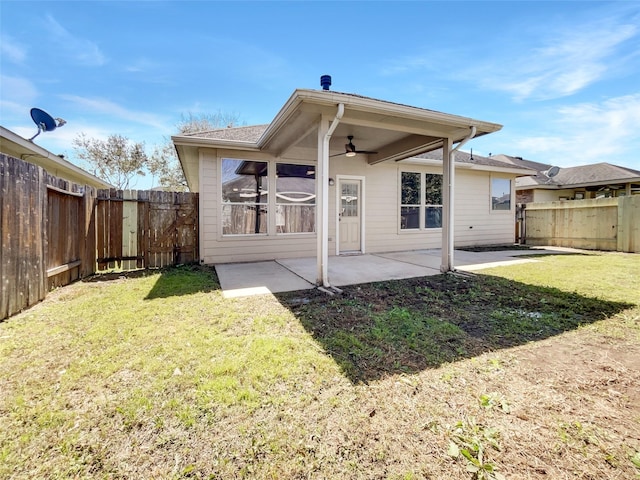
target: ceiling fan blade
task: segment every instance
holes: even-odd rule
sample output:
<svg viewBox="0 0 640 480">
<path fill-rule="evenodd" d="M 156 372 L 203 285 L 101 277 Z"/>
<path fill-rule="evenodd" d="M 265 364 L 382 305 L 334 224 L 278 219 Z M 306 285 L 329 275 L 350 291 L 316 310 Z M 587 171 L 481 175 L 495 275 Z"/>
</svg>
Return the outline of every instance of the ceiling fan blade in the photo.
<svg viewBox="0 0 640 480">
<path fill-rule="evenodd" d="M 376 154 L 379 152 L 375 151 L 364 151 L 356 150 L 355 153 L 364 154 Z"/>
</svg>

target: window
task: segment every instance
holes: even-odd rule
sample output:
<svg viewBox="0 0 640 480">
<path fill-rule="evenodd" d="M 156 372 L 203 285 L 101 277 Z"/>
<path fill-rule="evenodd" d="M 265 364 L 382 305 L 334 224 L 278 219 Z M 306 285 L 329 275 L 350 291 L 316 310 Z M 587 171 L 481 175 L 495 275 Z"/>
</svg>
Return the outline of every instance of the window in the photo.
<svg viewBox="0 0 640 480">
<path fill-rule="evenodd" d="M 442 228 L 442 175 L 436 174 L 431 174 L 427 173 L 425 177 L 425 228 Z"/>
<path fill-rule="evenodd" d="M 404 230 L 412 229 L 435 228 L 442 228 L 442 175 L 438 174 L 424 174 L 413 172 L 401 172 L 401 210 L 400 214 L 401 220 L 400 228 Z M 424 191 L 424 196 L 420 193 Z M 424 219 L 421 223 L 421 218 Z"/>
<path fill-rule="evenodd" d="M 316 199 L 315 190 L 315 170 L 313 166 L 278 163 L 276 167 L 276 227 L 278 233 L 311 233 L 315 231 L 315 203 Z"/>
<path fill-rule="evenodd" d="M 252 234 L 267 234 L 268 194 L 268 162 L 222 158 L 222 201 L 223 235 Z"/>
<path fill-rule="evenodd" d="M 511 180 L 502 178 L 492 178 L 491 183 L 491 191 L 492 203 L 491 208 L 495 211 L 511 211 Z"/>
<path fill-rule="evenodd" d="M 401 229 L 420 229 L 420 182 L 421 174 L 410 172 L 401 172 Z"/>
</svg>

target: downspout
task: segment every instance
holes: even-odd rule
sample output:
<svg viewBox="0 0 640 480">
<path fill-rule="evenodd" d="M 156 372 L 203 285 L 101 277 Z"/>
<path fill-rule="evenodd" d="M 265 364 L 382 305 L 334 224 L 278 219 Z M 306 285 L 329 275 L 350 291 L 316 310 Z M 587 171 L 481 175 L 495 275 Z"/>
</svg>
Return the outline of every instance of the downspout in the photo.
<svg viewBox="0 0 640 480">
<path fill-rule="evenodd" d="M 321 196 L 321 226 L 318 244 L 320 252 L 318 256 L 318 284 L 321 281 L 323 287 L 328 288 L 330 287 L 328 276 L 328 228 L 329 222 L 328 218 L 329 202 L 329 187 L 328 183 L 329 159 L 329 144 L 331 137 L 341 120 L 344 114 L 344 104 L 340 103 L 335 117 L 323 138 L 319 167 L 319 176 Z"/>
<path fill-rule="evenodd" d="M 448 198 L 447 200 L 449 205 L 448 212 L 447 248 L 446 247 L 447 253 L 444 265 L 442 266 L 441 271 L 446 272 L 454 270 L 454 195 L 455 161 L 455 152 L 459 150 L 466 143 L 475 136 L 477 130 L 475 126 L 470 126 L 471 130 L 470 134 L 459 142 L 455 147 L 450 150 L 449 155 L 450 174 L 448 176 Z"/>
</svg>

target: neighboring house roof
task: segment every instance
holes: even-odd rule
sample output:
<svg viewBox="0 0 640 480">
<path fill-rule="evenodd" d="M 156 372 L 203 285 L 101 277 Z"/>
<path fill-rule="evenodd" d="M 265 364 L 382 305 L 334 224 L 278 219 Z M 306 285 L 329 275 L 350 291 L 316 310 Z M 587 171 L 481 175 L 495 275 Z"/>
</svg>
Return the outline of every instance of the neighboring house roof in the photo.
<svg viewBox="0 0 640 480">
<path fill-rule="evenodd" d="M 500 130 L 499 124 L 371 98 L 353 94 L 324 90 L 297 89 L 292 94 L 270 124 L 222 129 L 183 135 L 177 135 L 172 138 L 187 180 L 192 190 L 197 190 L 199 185 L 198 150 L 204 148 L 241 150 L 245 152 L 264 152 L 278 157 L 299 156 L 301 151 L 318 152 L 318 130 L 333 121 L 341 104 L 344 108 L 344 113 L 331 137 L 329 148 L 333 156 L 342 153 L 348 136 L 353 136 L 355 144 L 362 150 L 378 152 L 367 156 L 367 161 L 370 165 L 387 161 L 398 161 L 442 147 L 445 137 L 456 143 L 465 139 L 474 127 L 476 137 Z"/>
<path fill-rule="evenodd" d="M 82 185 L 88 185 L 99 189 L 114 188 L 109 183 L 97 177 L 57 155 L 3 127 L 0 126 L 0 151 L 6 154 L 44 168 L 51 175 Z"/>
<path fill-rule="evenodd" d="M 491 158 L 503 160 L 515 164 L 535 169 L 537 173 L 533 176 L 518 178 L 516 182 L 516 188 L 523 190 L 539 188 L 546 189 L 552 189 L 571 188 L 621 183 L 640 182 L 640 171 L 604 162 L 580 166 L 559 168 L 558 174 L 550 178 L 544 173 L 550 169 L 552 165 L 535 162 L 517 157 L 512 157 L 504 155 L 497 155 Z"/>
</svg>

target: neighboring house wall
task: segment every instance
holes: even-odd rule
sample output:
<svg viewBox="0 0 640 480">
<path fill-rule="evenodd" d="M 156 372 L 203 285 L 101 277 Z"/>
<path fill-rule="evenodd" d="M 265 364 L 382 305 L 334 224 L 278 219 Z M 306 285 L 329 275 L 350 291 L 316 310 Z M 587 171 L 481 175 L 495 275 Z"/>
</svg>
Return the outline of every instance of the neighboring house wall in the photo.
<svg viewBox="0 0 640 480">
<path fill-rule="evenodd" d="M 616 190 L 603 190 L 599 191 L 591 187 L 588 189 L 584 187 L 564 189 L 537 189 L 517 190 L 517 203 L 549 202 L 565 200 L 577 200 L 603 198 L 611 198 L 639 194 L 638 189 L 631 186 L 636 184 L 626 183 L 624 187 Z"/>
<path fill-rule="evenodd" d="M 329 253 L 334 256 L 337 248 L 336 235 L 339 224 L 336 215 L 339 180 L 343 178 L 364 178 L 364 208 L 365 212 L 364 237 L 365 253 L 373 253 L 441 247 L 442 229 L 404 230 L 400 228 L 401 172 L 441 174 L 443 170 L 436 166 L 389 162 L 371 166 L 367 164 L 364 155 L 351 158 L 339 157 L 331 159 L 329 177 L 335 180 L 335 185 L 329 187 Z M 272 169 L 277 159 L 261 153 L 244 153 L 211 149 L 200 149 L 200 227 L 201 263 L 210 264 L 316 256 L 317 242 L 316 233 L 305 233 L 281 235 L 243 235 L 223 236 L 221 229 L 222 204 L 220 159 L 225 157 L 252 160 L 269 161 Z M 511 184 L 511 198 L 514 199 L 515 175 L 501 174 L 457 168 L 455 191 L 455 245 L 460 246 L 507 243 L 514 242 L 515 201 L 512 201 L 509 210 L 491 210 L 491 177 L 509 179 Z M 275 229 L 274 214 L 269 217 L 271 232 Z M 294 160 L 278 159 L 278 162 L 301 163 Z M 269 184 L 270 196 L 275 187 Z M 309 165 L 313 168 L 315 161 L 308 161 Z M 273 211 L 273 203 L 268 210 Z"/>
<path fill-rule="evenodd" d="M 545 202 L 558 201 L 562 199 L 573 199 L 575 194 L 573 189 L 553 190 L 538 189 L 534 190 L 533 201 L 536 202 Z"/>
</svg>

